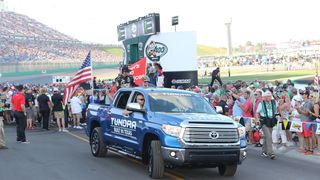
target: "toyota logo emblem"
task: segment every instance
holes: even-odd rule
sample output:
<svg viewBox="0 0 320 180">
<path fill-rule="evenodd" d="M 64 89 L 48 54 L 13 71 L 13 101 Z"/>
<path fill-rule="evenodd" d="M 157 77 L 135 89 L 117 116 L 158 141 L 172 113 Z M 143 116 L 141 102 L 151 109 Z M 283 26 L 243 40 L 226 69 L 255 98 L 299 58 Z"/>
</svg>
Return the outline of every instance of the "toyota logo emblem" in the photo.
<svg viewBox="0 0 320 180">
<path fill-rule="evenodd" d="M 215 139 L 219 138 L 219 134 L 217 132 L 213 131 L 212 130 L 209 134 L 209 136 L 211 139 Z"/>
</svg>

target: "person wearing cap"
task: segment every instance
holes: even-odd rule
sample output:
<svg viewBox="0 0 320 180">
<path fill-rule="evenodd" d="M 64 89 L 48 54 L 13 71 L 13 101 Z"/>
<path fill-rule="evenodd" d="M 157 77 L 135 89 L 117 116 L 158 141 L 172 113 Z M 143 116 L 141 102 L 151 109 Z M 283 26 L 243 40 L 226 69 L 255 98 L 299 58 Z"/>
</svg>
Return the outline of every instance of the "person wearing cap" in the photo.
<svg viewBox="0 0 320 180">
<path fill-rule="evenodd" d="M 26 104 L 25 104 L 27 116 L 27 127 L 28 129 L 32 129 L 33 127 L 32 122 L 35 118 L 35 113 L 34 115 L 33 107 L 35 104 L 35 98 L 32 93 L 32 90 L 30 89 L 28 89 L 25 94 L 25 100 Z"/>
<path fill-rule="evenodd" d="M 276 157 L 273 151 L 272 138 L 272 132 L 273 128 L 277 122 L 276 116 L 275 116 L 277 108 L 278 105 L 277 105 L 276 101 L 272 99 L 272 94 L 270 91 L 266 91 L 263 95 L 265 99 L 259 103 L 255 119 L 256 124 L 260 124 L 261 122 L 263 132 L 264 134 L 264 138 L 262 150 L 262 154 L 260 154 L 264 157 L 270 157 L 271 159 L 275 159 Z"/>
<path fill-rule="evenodd" d="M 115 79 L 117 87 L 117 89 L 120 89 L 122 87 L 132 87 L 136 86 L 134 82 L 133 76 L 131 75 L 130 74 L 131 70 L 127 67 L 129 66 L 124 66 L 121 71 L 121 74 Z"/>
<path fill-rule="evenodd" d="M 293 88 L 292 87 L 291 92 L 293 96 L 290 104 L 292 109 L 293 107 L 294 109 L 296 102 L 297 99 L 302 99 L 300 95 L 299 93 L 298 95 L 298 90 L 295 88 Z"/>
<path fill-rule="evenodd" d="M 156 87 L 154 84 L 150 83 L 150 79 L 147 75 L 143 75 L 141 79 L 142 79 L 143 84 L 139 86 L 142 87 L 146 87 L 144 88 L 151 87 Z"/>
<path fill-rule="evenodd" d="M 300 118 L 303 123 L 302 126 L 302 136 L 303 136 L 307 146 L 304 152 L 307 155 L 313 154 L 312 139 L 312 128 L 311 124 L 309 128 L 308 129 L 306 123 L 311 123 L 311 120 L 312 116 L 310 113 L 311 110 L 312 112 L 312 102 L 309 100 L 307 92 L 305 90 L 301 90 L 303 91 L 300 91 L 300 94 L 303 100 L 303 101 L 299 107 L 297 105 L 295 108 L 298 112 L 300 114 Z"/>
<path fill-rule="evenodd" d="M 65 130 L 64 114 L 63 101 L 63 97 L 60 93 L 58 88 L 56 87 L 54 87 L 53 90 L 53 94 L 51 98 L 53 107 L 52 106 L 52 110 L 57 121 L 57 124 L 59 132 L 67 132 L 66 128 Z"/>
</svg>

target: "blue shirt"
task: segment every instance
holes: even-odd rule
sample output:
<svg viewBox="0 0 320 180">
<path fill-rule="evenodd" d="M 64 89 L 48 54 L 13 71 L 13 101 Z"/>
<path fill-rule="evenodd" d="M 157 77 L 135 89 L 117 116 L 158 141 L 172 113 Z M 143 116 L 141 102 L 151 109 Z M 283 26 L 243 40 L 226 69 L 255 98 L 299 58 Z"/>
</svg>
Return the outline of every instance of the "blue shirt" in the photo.
<svg viewBox="0 0 320 180">
<path fill-rule="evenodd" d="M 232 113 L 233 117 L 240 116 L 242 116 L 242 109 L 239 107 L 237 102 L 239 102 L 239 100 L 236 100 L 234 103 L 233 107 L 233 111 Z M 244 104 L 246 100 L 245 100 L 243 96 L 240 96 L 240 100 L 241 104 Z"/>
</svg>

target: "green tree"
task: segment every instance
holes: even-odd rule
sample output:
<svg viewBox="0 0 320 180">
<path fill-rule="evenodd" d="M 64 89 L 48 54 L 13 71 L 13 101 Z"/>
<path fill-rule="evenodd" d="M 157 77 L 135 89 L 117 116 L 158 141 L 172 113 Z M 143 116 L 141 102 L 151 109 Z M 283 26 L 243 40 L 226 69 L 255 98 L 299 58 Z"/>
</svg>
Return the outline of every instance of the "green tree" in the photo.
<svg viewBox="0 0 320 180">
<path fill-rule="evenodd" d="M 252 42 L 251 41 L 247 41 L 246 44 L 246 46 L 252 46 Z"/>
<path fill-rule="evenodd" d="M 261 52 L 262 50 L 262 43 L 257 43 L 256 46 L 256 50 L 257 52 Z"/>
</svg>

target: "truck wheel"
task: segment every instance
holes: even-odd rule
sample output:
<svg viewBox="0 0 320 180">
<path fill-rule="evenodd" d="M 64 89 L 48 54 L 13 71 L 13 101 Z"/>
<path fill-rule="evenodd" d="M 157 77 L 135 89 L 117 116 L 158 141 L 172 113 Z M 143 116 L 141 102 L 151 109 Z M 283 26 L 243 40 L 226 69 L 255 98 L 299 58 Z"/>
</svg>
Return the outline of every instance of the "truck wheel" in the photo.
<svg viewBox="0 0 320 180">
<path fill-rule="evenodd" d="M 150 145 L 149 148 L 149 157 L 148 168 L 148 172 L 150 177 L 156 179 L 162 178 L 164 174 L 164 163 L 161 152 L 161 144 L 159 140 L 153 140 Z"/>
<path fill-rule="evenodd" d="M 229 176 L 234 176 L 236 172 L 237 168 L 237 165 L 220 165 L 218 166 L 219 174 L 222 176 L 227 176 L 231 177 Z"/>
<path fill-rule="evenodd" d="M 91 151 L 93 155 L 93 156 L 98 157 L 105 157 L 105 156 L 107 152 L 106 144 L 103 142 L 102 135 L 102 131 L 101 127 L 95 127 L 91 134 L 90 141 Z"/>
</svg>

